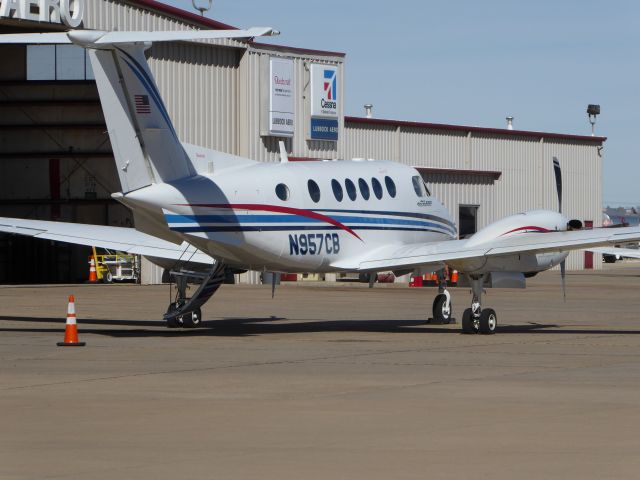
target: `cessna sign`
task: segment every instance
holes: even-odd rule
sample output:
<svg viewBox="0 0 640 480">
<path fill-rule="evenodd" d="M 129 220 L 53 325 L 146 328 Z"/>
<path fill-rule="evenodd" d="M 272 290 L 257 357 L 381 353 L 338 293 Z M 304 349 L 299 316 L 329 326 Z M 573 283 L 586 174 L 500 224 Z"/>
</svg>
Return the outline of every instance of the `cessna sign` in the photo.
<svg viewBox="0 0 640 480">
<path fill-rule="evenodd" d="M 0 0 L 0 17 L 40 22 L 55 23 L 62 23 L 71 28 L 76 28 L 80 26 L 83 20 L 84 10 L 84 0 Z"/>
<path fill-rule="evenodd" d="M 337 141 L 339 134 L 339 103 L 341 99 L 339 92 L 339 85 L 340 81 L 337 66 L 317 63 L 312 63 L 310 71 L 311 89 L 311 106 L 310 111 L 311 115 L 310 132 L 309 138 L 316 140 L 324 140 Z"/>
</svg>

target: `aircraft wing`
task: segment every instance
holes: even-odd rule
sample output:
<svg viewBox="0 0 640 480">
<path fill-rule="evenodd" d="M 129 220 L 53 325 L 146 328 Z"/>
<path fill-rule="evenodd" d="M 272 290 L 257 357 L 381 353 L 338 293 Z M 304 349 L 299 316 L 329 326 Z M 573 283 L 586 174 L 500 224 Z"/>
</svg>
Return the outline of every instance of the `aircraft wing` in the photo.
<svg viewBox="0 0 640 480">
<path fill-rule="evenodd" d="M 633 258 L 640 258 L 640 249 L 621 248 L 613 247 L 598 247 L 586 249 L 593 252 L 610 255 L 618 255 L 622 257 Z"/>
<path fill-rule="evenodd" d="M 342 270 L 356 271 L 360 270 L 367 271 L 400 270 L 421 267 L 426 265 L 491 257 L 528 253 L 560 252 L 622 243 L 640 240 L 640 227 L 627 227 L 614 229 L 602 228 L 586 230 L 539 233 L 530 233 L 510 236 L 480 243 L 474 243 L 472 238 L 461 240 L 445 241 L 422 244 L 392 245 L 373 250 L 351 260 L 337 262 L 331 265 Z"/>
<path fill-rule="evenodd" d="M 93 246 L 153 257 L 187 261 L 205 264 L 213 264 L 213 258 L 185 242 L 178 245 L 138 231 L 133 228 L 129 228 L 72 223 L 23 219 L 0 217 L 0 232 L 22 235 L 81 245 Z"/>
</svg>

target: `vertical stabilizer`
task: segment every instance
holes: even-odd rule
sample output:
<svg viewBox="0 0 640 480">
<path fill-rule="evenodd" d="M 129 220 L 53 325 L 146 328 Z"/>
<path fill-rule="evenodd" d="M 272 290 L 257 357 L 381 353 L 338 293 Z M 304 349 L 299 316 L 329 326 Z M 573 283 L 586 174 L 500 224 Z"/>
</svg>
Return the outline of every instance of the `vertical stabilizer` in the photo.
<svg viewBox="0 0 640 480">
<path fill-rule="evenodd" d="M 124 44 L 111 49 L 98 50 L 90 49 L 89 53 L 121 182 L 123 192 L 135 190 L 153 183 L 167 182 L 194 175 L 195 171 L 178 137 L 158 90 L 145 58 L 143 46 Z"/>
</svg>

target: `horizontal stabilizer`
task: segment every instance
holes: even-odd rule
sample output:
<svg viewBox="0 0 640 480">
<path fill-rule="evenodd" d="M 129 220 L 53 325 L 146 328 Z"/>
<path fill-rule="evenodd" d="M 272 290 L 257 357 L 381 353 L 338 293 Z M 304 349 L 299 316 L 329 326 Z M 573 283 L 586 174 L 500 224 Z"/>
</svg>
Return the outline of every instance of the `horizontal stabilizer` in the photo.
<svg viewBox="0 0 640 480">
<path fill-rule="evenodd" d="M 31 44 L 59 44 L 70 43 L 97 48 L 104 46 L 119 44 L 154 42 L 199 40 L 233 38 L 251 38 L 261 36 L 272 36 L 280 33 L 268 27 L 253 27 L 246 30 L 194 30 L 172 31 L 157 31 L 153 32 L 143 31 L 125 31 L 111 32 L 88 30 L 74 30 L 67 32 L 43 33 L 10 34 L 0 35 L 0 43 Z"/>
</svg>

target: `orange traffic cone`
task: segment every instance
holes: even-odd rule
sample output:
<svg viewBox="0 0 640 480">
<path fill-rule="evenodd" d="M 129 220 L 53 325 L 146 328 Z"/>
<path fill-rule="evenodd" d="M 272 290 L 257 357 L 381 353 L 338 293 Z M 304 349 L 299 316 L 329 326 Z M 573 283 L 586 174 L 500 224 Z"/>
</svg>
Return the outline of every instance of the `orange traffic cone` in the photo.
<svg viewBox="0 0 640 480">
<path fill-rule="evenodd" d="M 457 270 L 453 270 L 452 274 L 451 275 L 451 282 L 453 286 L 457 285 L 459 277 L 459 274 Z"/>
<path fill-rule="evenodd" d="M 93 257 L 92 257 L 89 262 L 90 266 L 89 275 L 89 283 L 97 283 L 98 281 L 96 270 L 95 261 Z"/>
<path fill-rule="evenodd" d="M 73 295 L 69 296 L 68 310 L 66 322 L 65 334 L 64 341 L 56 343 L 59 346 L 85 346 L 86 342 L 79 342 L 78 337 L 76 320 L 75 307 L 75 300 Z"/>
</svg>

